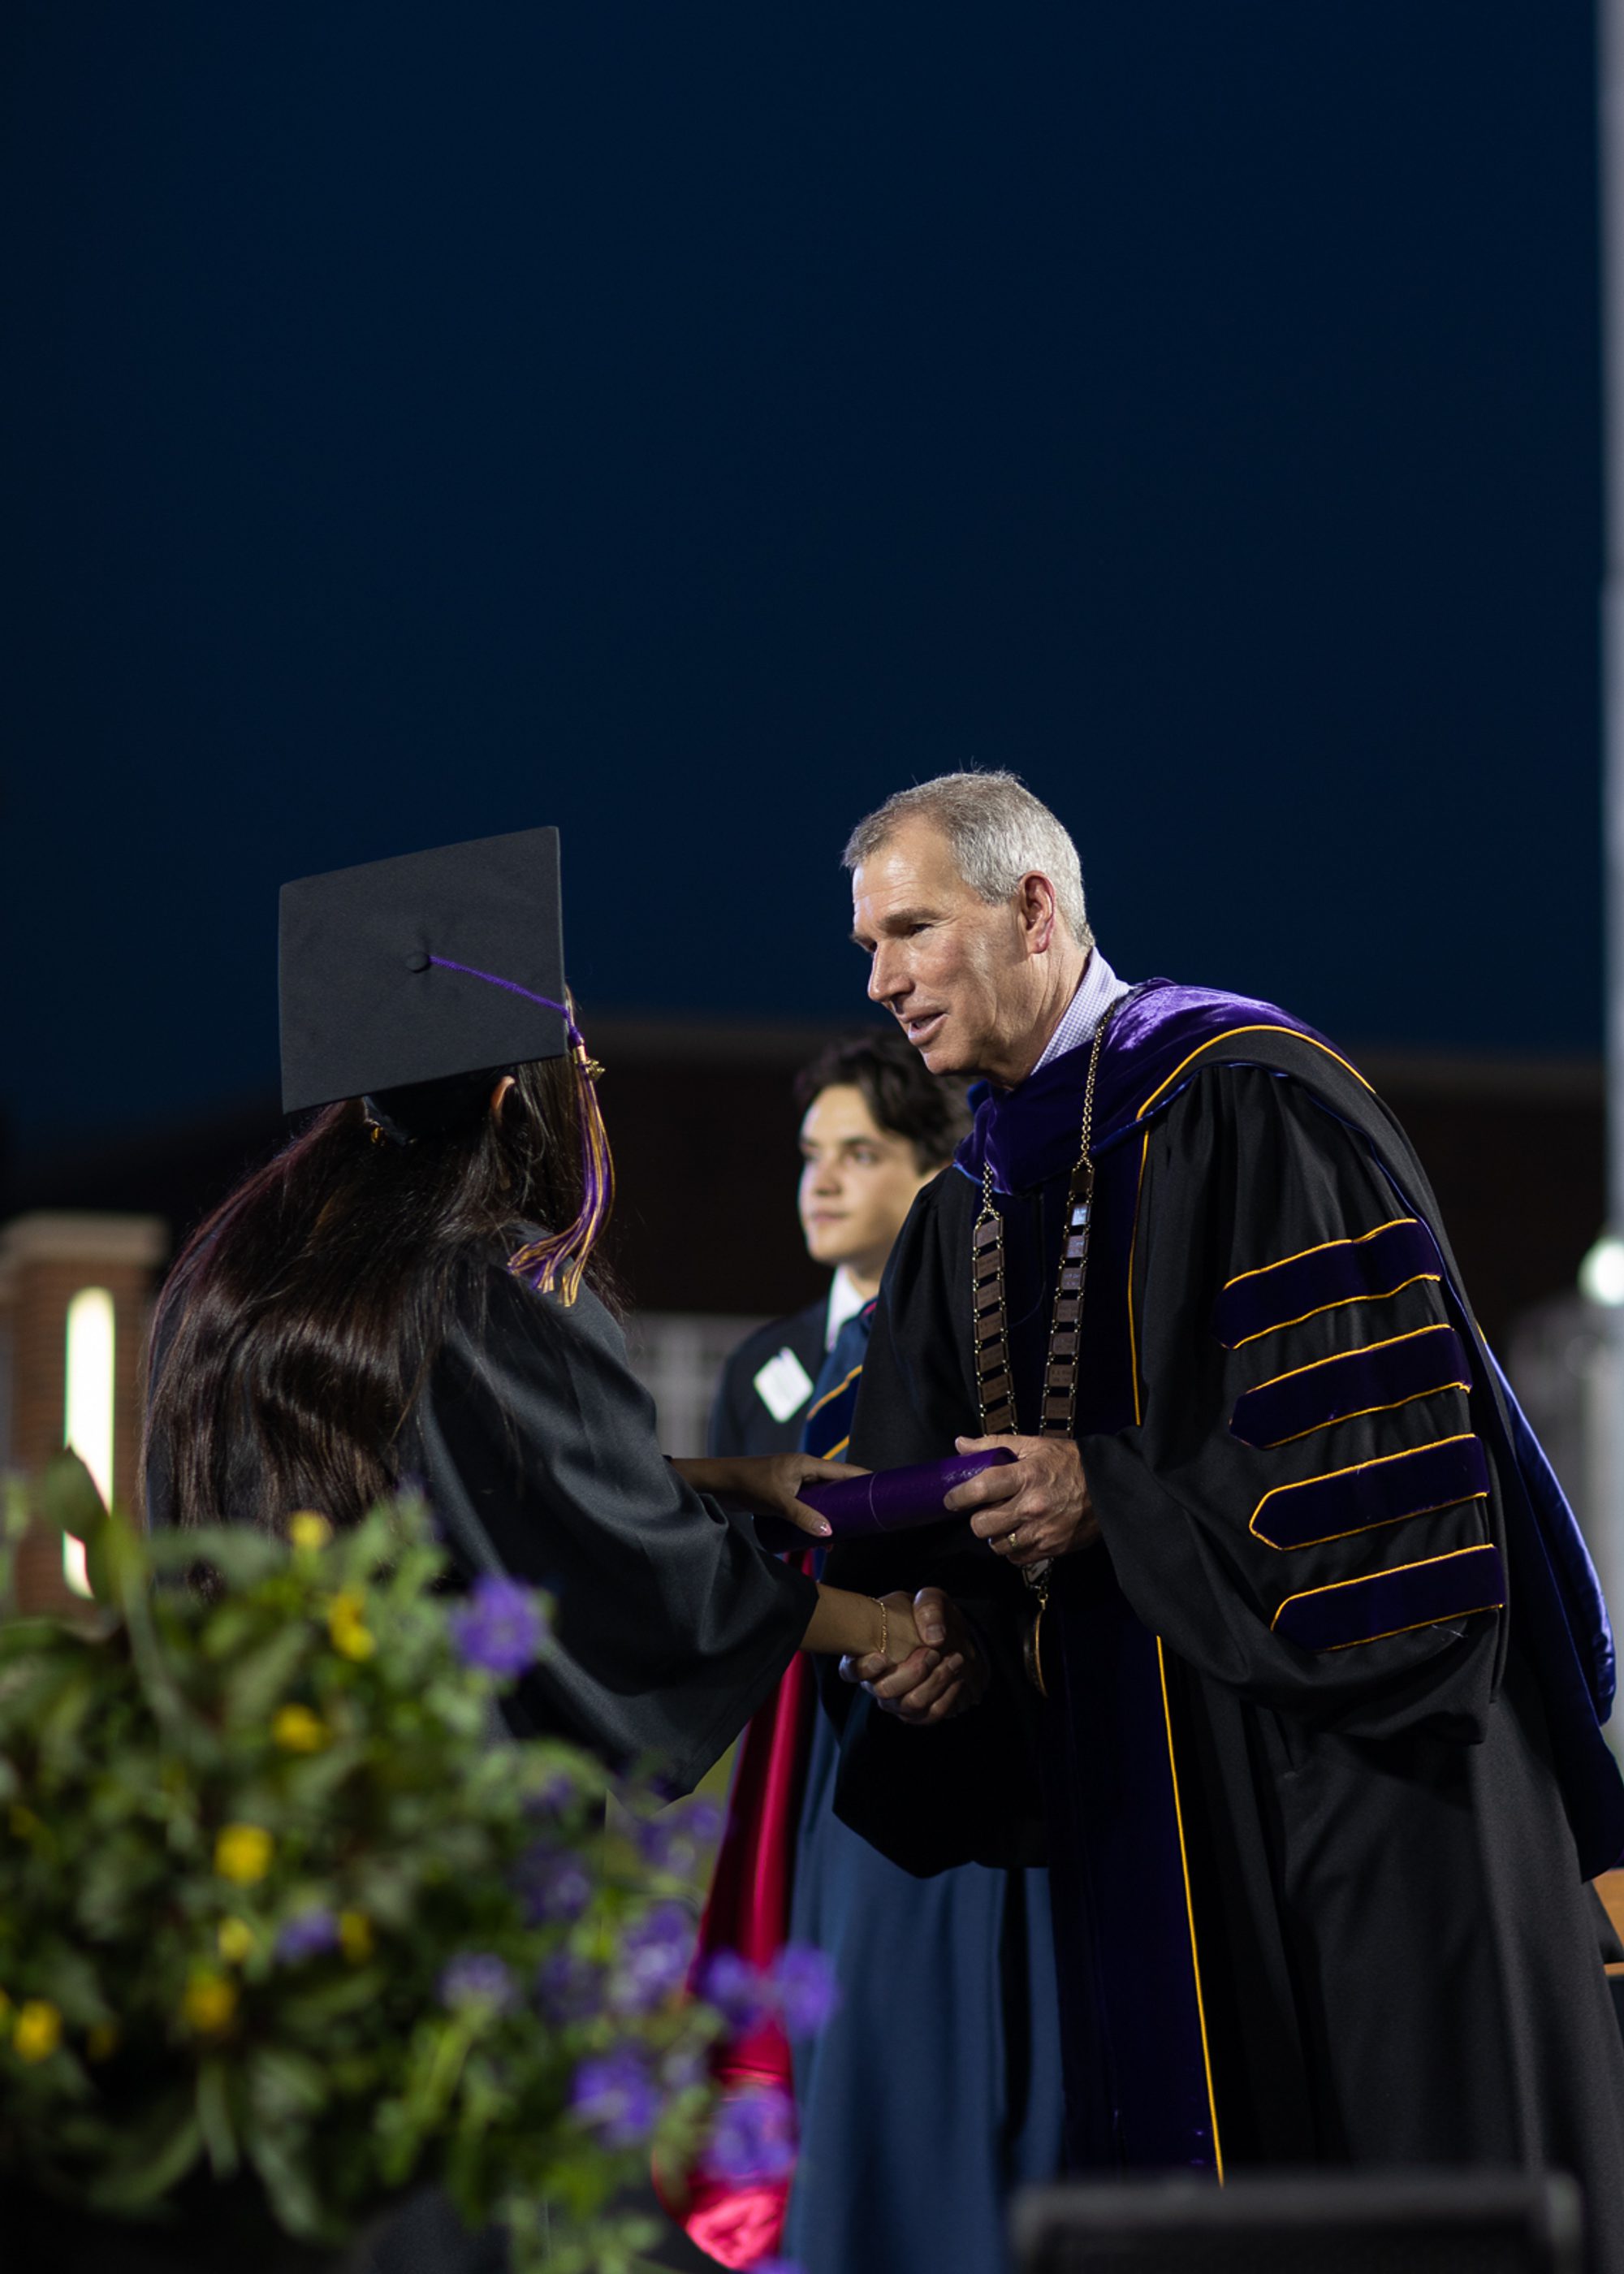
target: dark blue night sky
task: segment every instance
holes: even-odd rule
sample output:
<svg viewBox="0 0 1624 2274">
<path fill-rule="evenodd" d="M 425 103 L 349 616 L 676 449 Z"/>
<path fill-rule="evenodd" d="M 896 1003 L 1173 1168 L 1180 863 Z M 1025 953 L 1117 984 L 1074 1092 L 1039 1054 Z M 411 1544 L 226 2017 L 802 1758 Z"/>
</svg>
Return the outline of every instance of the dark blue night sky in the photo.
<svg viewBox="0 0 1624 2274">
<path fill-rule="evenodd" d="M 11 0 L 0 29 L 3 877 L 11 1009 L 1 1095 L 19 1134 L 182 1111 L 274 1079 L 274 888 L 284 876 L 547 820 L 565 829 L 571 974 L 587 1008 L 833 1017 L 861 1002 L 838 850 L 853 817 L 902 781 L 966 762 L 1016 766 L 1077 832 L 1101 940 L 1116 964 L 1271 993 L 1355 1043 L 1582 1050 L 1600 1033 L 1596 608 L 1600 536 L 1592 19 L 1570 0 L 1071 4 L 466 5 Z"/>
</svg>

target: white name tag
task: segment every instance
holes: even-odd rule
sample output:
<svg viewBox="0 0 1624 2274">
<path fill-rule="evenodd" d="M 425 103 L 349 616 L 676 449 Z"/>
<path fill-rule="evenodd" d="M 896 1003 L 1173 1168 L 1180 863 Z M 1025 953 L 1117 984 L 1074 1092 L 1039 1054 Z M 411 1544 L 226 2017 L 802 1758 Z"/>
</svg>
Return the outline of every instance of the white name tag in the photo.
<svg viewBox="0 0 1624 2274">
<path fill-rule="evenodd" d="M 785 1346 L 754 1375 L 754 1385 L 775 1421 L 781 1424 L 788 1420 L 809 1398 L 815 1384 L 793 1351 Z"/>
</svg>

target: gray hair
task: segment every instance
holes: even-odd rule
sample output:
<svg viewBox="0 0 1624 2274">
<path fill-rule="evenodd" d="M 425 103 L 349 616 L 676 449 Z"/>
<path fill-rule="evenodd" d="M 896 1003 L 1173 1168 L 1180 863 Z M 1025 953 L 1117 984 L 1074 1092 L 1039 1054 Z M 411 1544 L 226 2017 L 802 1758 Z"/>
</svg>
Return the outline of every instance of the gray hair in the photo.
<svg viewBox="0 0 1624 2274">
<path fill-rule="evenodd" d="M 856 825 L 843 853 L 843 867 L 853 871 L 881 847 L 903 820 L 916 817 L 935 825 L 948 839 L 960 877 L 984 901 L 993 906 L 1011 900 L 1023 877 L 1036 870 L 1053 885 L 1058 912 L 1079 947 L 1093 947 L 1078 852 L 1071 837 L 1051 811 L 1012 772 L 964 771 L 946 774 L 896 793 Z"/>
</svg>

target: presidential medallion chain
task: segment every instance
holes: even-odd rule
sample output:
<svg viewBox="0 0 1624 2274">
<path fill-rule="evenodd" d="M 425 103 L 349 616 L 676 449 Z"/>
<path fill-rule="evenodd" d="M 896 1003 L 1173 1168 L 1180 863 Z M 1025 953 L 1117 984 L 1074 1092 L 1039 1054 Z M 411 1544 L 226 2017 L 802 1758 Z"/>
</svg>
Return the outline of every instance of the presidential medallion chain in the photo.
<svg viewBox="0 0 1624 2274">
<path fill-rule="evenodd" d="M 1086 1071 L 1079 1156 L 1069 1179 L 1060 1260 L 1042 1385 L 1039 1435 L 1071 1437 L 1074 1432 L 1083 1306 L 1086 1287 L 1094 1177 L 1091 1151 L 1094 1095 L 1101 1043 L 1115 1009 L 1113 1003 L 1095 1028 Z M 982 1435 L 1018 1434 L 1013 1371 L 1009 1344 L 1002 1217 L 995 1204 L 991 1157 L 983 1163 L 981 1209 L 973 1229 L 973 1298 L 978 1394 Z M 1040 1598 L 1039 1609 L 1026 1638 L 1027 1675 L 1046 1696 L 1040 1650 L 1043 1611 L 1047 1605 L 1052 1564 L 1047 1562 L 1021 1568 L 1023 1578 Z"/>
<path fill-rule="evenodd" d="M 1016 1427 L 1012 1371 L 1009 1354 L 1005 1301 L 1002 1217 L 993 1203 L 993 1169 L 989 1157 L 983 1164 L 982 1208 L 973 1230 L 973 1265 L 977 1374 L 981 1434 L 1014 1434 Z"/>
<path fill-rule="evenodd" d="M 1074 1431 L 1082 1312 L 1089 1246 L 1094 1175 L 1091 1152 L 1095 1084 L 1101 1043 L 1112 1013 L 1109 1008 L 1095 1032 L 1086 1073 L 1079 1153 L 1068 1186 L 1065 1219 L 1044 1381 L 1040 1434 L 1071 1437 Z"/>
</svg>

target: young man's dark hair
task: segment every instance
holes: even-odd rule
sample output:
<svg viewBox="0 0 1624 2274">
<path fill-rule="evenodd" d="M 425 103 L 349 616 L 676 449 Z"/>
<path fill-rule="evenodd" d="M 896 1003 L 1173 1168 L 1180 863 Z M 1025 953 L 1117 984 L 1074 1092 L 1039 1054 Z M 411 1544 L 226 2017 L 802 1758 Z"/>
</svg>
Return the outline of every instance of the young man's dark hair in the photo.
<svg viewBox="0 0 1624 2274">
<path fill-rule="evenodd" d="M 939 1168 L 946 1163 L 970 1125 L 963 1082 L 931 1073 L 920 1056 L 898 1029 L 876 1028 L 872 1032 L 856 1033 L 831 1042 L 795 1077 L 795 1103 L 803 1113 L 822 1092 L 837 1085 L 856 1087 L 878 1126 L 913 1143 L 920 1168 Z"/>
</svg>

